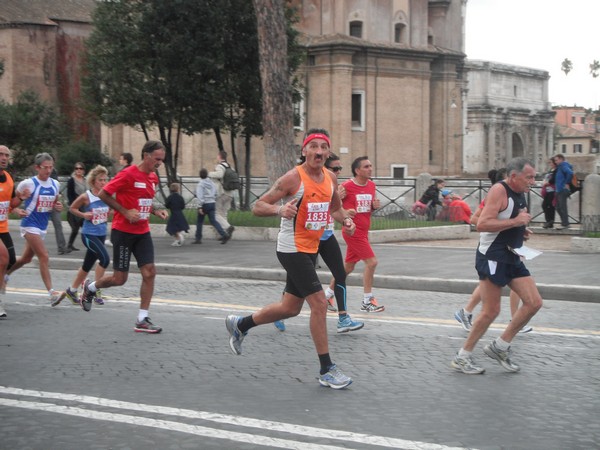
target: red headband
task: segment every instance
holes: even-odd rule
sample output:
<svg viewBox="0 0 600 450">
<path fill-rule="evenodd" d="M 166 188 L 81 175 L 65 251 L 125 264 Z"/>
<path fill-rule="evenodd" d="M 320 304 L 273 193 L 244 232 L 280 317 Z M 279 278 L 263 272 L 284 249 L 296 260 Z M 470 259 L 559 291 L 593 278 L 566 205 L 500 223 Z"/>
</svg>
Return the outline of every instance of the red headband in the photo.
<svg viewBox="0 0 600 450">
<path fill-rule="evenodd" d="M 325 140 L 329 146 L 330 148 L 331 146 L 330 138 L 324 134 L 320 133 L 314 133 L 309 135 L 304 139 L 302 147 L 303 148 L 310 142 L 315 139 L 319 138 Z"/>
</svg>

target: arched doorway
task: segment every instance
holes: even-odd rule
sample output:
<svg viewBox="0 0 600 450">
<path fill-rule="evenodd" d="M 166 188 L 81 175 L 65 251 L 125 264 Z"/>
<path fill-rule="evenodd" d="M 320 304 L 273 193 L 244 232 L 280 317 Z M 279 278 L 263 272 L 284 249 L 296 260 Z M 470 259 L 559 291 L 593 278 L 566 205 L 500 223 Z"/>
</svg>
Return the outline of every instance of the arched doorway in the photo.
<svg viewBox="0 0 600 450">
<path fill-rule="evenodd" d="M 523 142 L 519 135 L 517 133 L 513 133 L 512 136 L 512 158 L 519 157 L 523 157 L 524 155 L 524 149 Z"/>
</svg>

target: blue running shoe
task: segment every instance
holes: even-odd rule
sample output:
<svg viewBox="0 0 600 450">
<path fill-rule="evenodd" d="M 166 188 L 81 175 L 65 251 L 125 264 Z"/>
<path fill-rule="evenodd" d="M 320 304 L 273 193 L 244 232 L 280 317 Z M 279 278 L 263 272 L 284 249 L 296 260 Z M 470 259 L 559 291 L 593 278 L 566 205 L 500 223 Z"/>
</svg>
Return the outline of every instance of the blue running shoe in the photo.
<svg viewBox="0 0 600 450">
<path fill-rule="evenodd" d="M 357 321 L 353 321 L 349 315 L 347 315 L 342 319 L 341 317 L 338 321 L 337 326 L 337 333 L 343 333 L 351 331 L 355 331 L 360 329 L 364 327 L 364 322 Z"/>
<path fill-rule="evenodd" d="M 242 350 L 241 345 L 243 340 L 247 333 L 242 333 L 238 328 L 238 323 L 241 319 L 241 316 L 229 315 L 226 319 L 226 327 L 230 335 L 229 344 L 232 352 L 237 355 L 242 355 Z"/>
<path fill-rule="evenodd" d="M 327 372 L 319 377 L 319 382 L 322 386 L 326 386 L 330 387 L 334 389 L 342 389 L 348 386 L 352 383 L 352 379 L 344 374 L 339 370 L 335 364 L 330 366 L 328 372 Z"/>
<path fill-rule="evenodd" d="M 283 320 L 278 320 L 273 323 L 276 328 L 280 331 L 283 332 L 286 330 L 286 326 Z"/>
</svg>

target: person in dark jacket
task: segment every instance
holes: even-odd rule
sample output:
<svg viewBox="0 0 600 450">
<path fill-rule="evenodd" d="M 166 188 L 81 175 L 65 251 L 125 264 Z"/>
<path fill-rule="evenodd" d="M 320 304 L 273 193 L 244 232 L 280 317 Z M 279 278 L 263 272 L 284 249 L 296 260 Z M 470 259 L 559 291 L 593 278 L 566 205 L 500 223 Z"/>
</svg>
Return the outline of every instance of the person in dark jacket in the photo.
<svg viewBox="0 0 600 450">
<path fill-rule="evenodd" d="M 553 158 L 557 166 L 555 182 L 555 195 L 557 199 L 556 206 L 556 210 L 559 214 L 562 223 L 556 229 L 569 229 L 569 224 L 568 205 L 567 203 L 571 193 L 569 186 L 573 176 L 573 172 L 571 164 L 566 161 L 564 155 L 558 154 Z"/>
<path fill-rule="evenodd" d="M 427 220 L 433 220 L 436 216 L 436 209 L 437 205 L 441 205 L 440 196 L 440 192 L 445 186 L 445 181 L 442 179 L 436 179 L 432 185 L 430 185 L 421 198 L 413 207 L 413 212 L 427 215 Z"/>
<path fill-rule="evenodd" d="M 541 195 L 543 199 L 542 206 L 545 218 L 545 222 L 542 228 L 553 228 L 555 217 L 555 201 L 556 203 L 555 194 L 556 171 L 557 167 L 554 158 L 549 159 L 549 165 L 550 169 L 544 178 Z"/>
<path fill-rule="evenodd" d="M 85 165 L 81 162 L 76 162 L 74 166 L 74 171 L 69 179 L 67 183 L 67 195 L 69 206 L 82 194 L 87 191 L 87 185 L 85 177 Z M 74 247 L 74 243 L 78 233 L 83 223 L 83 219 L 74 215 L 74 214 L 67 210 L 67 219 L 71 229 L 71 233 L 68 242 L 68 249 L 71 251 L 78 251 L 78 248 Z"/>
<path fill-rule="evenodd" d="M 175 246 L 183 246 L 184 238 L 183 232 L 189 232 L 189 225 L 183 213 L 185 206 L 185 201 L 179 192 L 180 191 L 180 187 L 179 183 L 172 183 L 170 186 L 170 191 L 171 193 L 167 199 L 165 205 L 170 211 L 170 215 L 167 223 L 166 230 L 168 234 L 174 236 L 176 240 L 170 245 Z"/>
</svg>

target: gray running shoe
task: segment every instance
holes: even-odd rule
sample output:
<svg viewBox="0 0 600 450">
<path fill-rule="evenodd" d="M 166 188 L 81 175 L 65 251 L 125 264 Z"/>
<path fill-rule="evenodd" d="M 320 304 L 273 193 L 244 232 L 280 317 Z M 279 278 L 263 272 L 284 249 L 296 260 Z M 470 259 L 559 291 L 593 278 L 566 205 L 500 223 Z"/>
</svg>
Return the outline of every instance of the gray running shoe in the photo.
<svg viewBox="0 0 600 450">
<path fill-rule="evenodd" d="M 368 304 L 363 301 L 363 302 L 361 306 L 361 311 L 366 312 L 382 312 L 386 309 L 383 305 L 379 305 L 377 301 L 374 297 L 371 297 Z"/>
<path fill-rule="evenodd" d="M 472 314 L 466 314 L 463 308 L 461 308 L 461 309 L 455 312 L 454 315 L 455 319 L 460 323 L 465 331 L 470 331 L 470 330 L 472 326 Z"/>
<path fill-rule="evenodd" d="M 136 320 L 134 331 L 137 332 L 142 332 L 152 334 L 157 334 L 161 332 L 162 328 L 153 324 L 148 316 L 141 321 L 141 322 Z"/>
<path fill-rule="evenodd" d="M 501 351 L 496 345 L 494 340 L 491 343 L 485 346 L 483 350 L 486 355 L 498 361 L 503 368 L 510 372 L 518 372 L 520 369 L 520 367 L 510 361 L 510 355 L 511 353 L 510 348 L 506 351 Z"/>
<path fill-rule="evenodd" d="M 87 312 L 91 310 L 95 296 L 96 295 L 89 290 L 89 285 L 92 281 L 85 279 L 83 286 L 83 291 L 80 300 L 80 304 L 83 310 Z"/>
<path fill-rule="evenodd" d="M 240 316 L 230 315 L 226 317 L 226 328 L 230 335 L 229 345 L 232 352 L 237 355 L 242 355 L 242 347 L 241 349 L 242 342 L 247 333 L 242 333 L 238 328 L 238 323 L 241 318 Z"/>
<path fill-rule="evenodd" d="M 65 298 L 66 294 L 65 292 L 61 292 L 54 290 L 52 290 L 50 294 L 49 294 L 51 307 L 54 307 L 58 305 Z"/>
<path fill-rule="evenodd" d="M 528 333 L 532 331 L 533 331 L 533 327 L 529 326 L 530 325 L 525 325 L 520 331 L 519 329 L 519 333 Z"/>
<path fill-rule="evenodd" d="M 482 374 L 486 371 L 484 368 L 476 364 L 471 356 L 465 358 L 459 357 L 458 352 L 450 364 L 456 370 L 466 374 Z"/>
<path fill-rule="evenodd" d="M 326 298 L 327 304 L 327 310 L 331 312 L 337 312 L 337 308 L 335 307 L 333 298 L 328 298 L 327 300 Z"/>
<path fill-rule="evenodd" d="M 335 389 L 342 389 L 348 386 L 352 383 L 352 379 L 344 374 L 339 370 L 335 364 L 330 366 L 328 372 L 327 372 L 319 377 L 319 382 L 322 386 L 326 386 Z"/>
<path fill-rule="evenodd" d="M 67 287 L 65 291 L 66 295 L 66 296 L 74 305 L 78 305 L 80 304 L 80 300 L 78 294 L 78 292 L 73 290 L 69 287 Z"/>
</svg>

